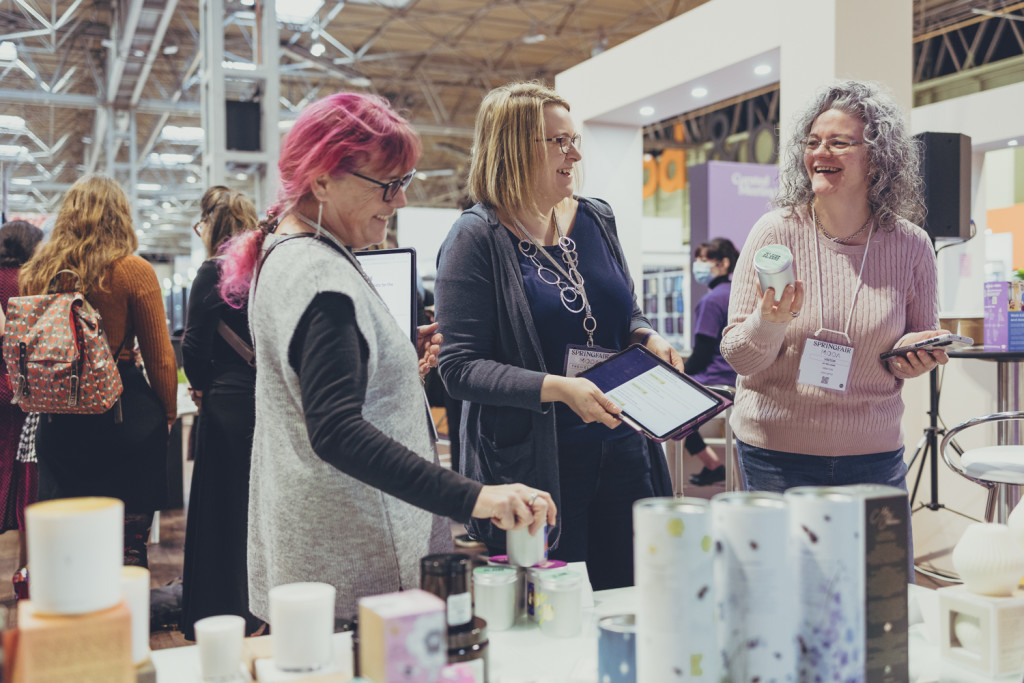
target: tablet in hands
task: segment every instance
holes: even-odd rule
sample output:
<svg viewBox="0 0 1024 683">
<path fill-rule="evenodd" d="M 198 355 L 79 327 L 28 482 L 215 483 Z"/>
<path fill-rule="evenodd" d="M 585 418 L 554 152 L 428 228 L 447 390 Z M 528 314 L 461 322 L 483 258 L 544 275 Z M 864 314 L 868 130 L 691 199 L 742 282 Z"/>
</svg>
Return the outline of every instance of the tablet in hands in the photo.
<svg viewBox="0 0 1024 683">
<path fill-rule="evenodd" d="M 951 334 L 945 334 L 893 349 L 880 354 L 880 359 L 884 361 L 897 356 L 904 356 L 909 353 L 920 350 L 928 351 L 937 350 L 948 351 L 971 347 L 975 344 L 972 338 Z"/>
</svg>

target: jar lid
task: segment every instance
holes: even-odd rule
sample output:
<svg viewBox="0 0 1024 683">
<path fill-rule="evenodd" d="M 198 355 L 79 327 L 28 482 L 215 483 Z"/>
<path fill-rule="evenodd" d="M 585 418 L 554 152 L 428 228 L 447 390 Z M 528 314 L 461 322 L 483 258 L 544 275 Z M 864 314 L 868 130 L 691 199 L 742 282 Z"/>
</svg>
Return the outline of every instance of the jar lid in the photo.
<svg viewBox="0 0 1024 683">
<path fill-rule="evenodd" d="M 487 642 L 487 638 L 486 621 L 480 617 L 474 615 L 471 628 L 458 631 L 449 631 L 447 640 L 449 650 L 457 650 L 467 648 Z"/>
<path fill-rule="evenodd" d="M 793 258 L 792 253 L 789 248 L 784 245 L 778 244 L 770 244 L 761 248 L 755 253 L 754 260 L 754 266 L 756 270 L 766 273 L 777 273 L 787 269 L 793 263 Z"/>
<path fill-rule="evenodd" d="M 564 589 L 577 588 L 581 583 L 582 577 L 578 572 L 566 569 L 561 569 L 552 571 L 538 572 L 536 576 L 536 581 L 547 588 Z"/>
<path fill-rule="evenodd" d="M 429 555 L 422 557 L 420 563 L 421 575 L 443 576 L 454 575 L 460 575 L 466 573 L 471 562 L 471 558 L 465 554 L 453 553 L 442 553 Z"/>
<path fill-rule="evenodd" d="M 515 568 L 504 566 L 485 566 L 474 569 L 473 574 L 473 579 L 474 583 L 485 585 L 503 585 L 515 582 L 517 576 L 517 572 Z"/>
</svg>

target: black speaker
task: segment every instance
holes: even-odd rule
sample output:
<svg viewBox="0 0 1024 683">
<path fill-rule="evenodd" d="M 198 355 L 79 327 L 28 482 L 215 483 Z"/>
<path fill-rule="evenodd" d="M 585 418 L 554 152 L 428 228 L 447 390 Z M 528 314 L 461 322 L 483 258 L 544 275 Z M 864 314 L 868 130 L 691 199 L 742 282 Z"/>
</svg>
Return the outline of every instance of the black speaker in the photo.
<svg viewBox="0 0 1024 683">
<path fill-rule="evenodd" d="M 249 102 L 226 100 L 226 146 L 227 150 L 244 151 L 261 151 L 261 107 L 260 102 Z"/>
<path fill-rule="evenodd" d="M 923 143 L 922 158 L 922 171 L 927 214 L 923 227 L 933 239 L 942 238 L 967 240 L 970 236 L 971 156 L 971 141 L 969 136 L 953 133 L 924 132 L 914 136 Z"/>
</svg>

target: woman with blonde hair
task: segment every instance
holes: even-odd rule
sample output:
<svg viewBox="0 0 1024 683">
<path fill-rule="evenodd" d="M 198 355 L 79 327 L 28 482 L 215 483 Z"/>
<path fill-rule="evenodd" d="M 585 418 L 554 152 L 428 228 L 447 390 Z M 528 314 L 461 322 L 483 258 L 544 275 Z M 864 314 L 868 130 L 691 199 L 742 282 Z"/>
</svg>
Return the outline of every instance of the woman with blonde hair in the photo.
<svg viewBox="0 0 1024 683">
<path fill-rule="evenodd" d="M 194 228 L 206 248 L 208 258 L 199 268 L 190 293 L 182 351 L 184 369 L 201 412 L 194 427 L 196 433 L 184 555 L 181 631 L 187 639 L 194 640 L 194 621 L 219 614 L 235 614 L 247 619 L 247 631 L 252 632 L 262 624 L 248 610 L 246 559 L 246 538 L 249 474 L 255 416 L 255 374 L 246 306 L 234 309 L 219 296 L 222 263 L 221 248 L 230 238 L 256 229 L 258 220 L 254 206 L 246 196 L 221 185 L 208 189 L 200 202 L 201 216 Z"/>
<path fill-rule="evenodd" d="M 460 215 L 440 250 L 435 293 L 437 318 L 445 339 L 438 368 L 451 396 L 464 402 L 460 435 L 462 472 L 486 485 L 520 481 L 552 493 L 562 515 L 549 534 L 553 559 L 585 562 L 595 590 L 632 585 L 632 504 L 638 499 L 671 493 L 663 450 L 618 420 L 619 408 L 590 381 L 575 375 L 594 360 L 639 342 L 682 371 L 683 362 L 667 341 L 658 336 L 639 309 L 609 204 L 574 194 L 582 139 L 570 116 L 568 102 L 540 83 L 517 83 L 497 88 L 486 96 L 477 117 L 469 188 L 477 204 Z M 505 537 L 489 520 L 472 519 L 468 531 L 496 553 L 505 547 Z"/>
<path fill-rule="evenodd" d="M 104 413 L 91 415 L 53 414 L 41 417 L 36 438 L 40 500 L 80 496 L 111 496 L 125 501 L 125 564 L 147 565 L 146 545 L 153 512 L 163 506 L 166 494 L 166 446 L 169 429 L 176 419 L 176 365 L 166 325 L 161 289 L 152 266 L 134 253 L 138 245 L 127 197 L 115 180 L 99 175 L 87 175 L 73 184 L 66 193 L 50 238 L 21 269 L 20 286 L 22 295 L 35 295 L 62 288 L 68 291 L 77 286 L 100 315 L 102 327 L 115 358 L 124 387 L 119 405 Z M 146 376 L 134 361 L 136 340 L 145 366 Z M 63 273 L 62 269 L 76 272 L 78 281 Z"/>
</svg>

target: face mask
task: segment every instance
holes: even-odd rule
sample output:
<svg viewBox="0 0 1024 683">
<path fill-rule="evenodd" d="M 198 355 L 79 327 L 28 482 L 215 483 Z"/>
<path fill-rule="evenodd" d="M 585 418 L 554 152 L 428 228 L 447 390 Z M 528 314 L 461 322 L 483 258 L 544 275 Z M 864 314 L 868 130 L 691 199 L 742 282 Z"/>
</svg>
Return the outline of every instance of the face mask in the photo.
<svg viewBox="0 0 1024 683">
<path fill-rule="evenodd" d="M 701 285 L 708 285 L 714 278 L 711 271 L 712 267 L 711 263 L 706 261 L 694 261 L 692 265 L 692 269 L 694 280 Z"/>
</svg>

